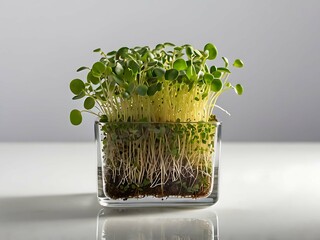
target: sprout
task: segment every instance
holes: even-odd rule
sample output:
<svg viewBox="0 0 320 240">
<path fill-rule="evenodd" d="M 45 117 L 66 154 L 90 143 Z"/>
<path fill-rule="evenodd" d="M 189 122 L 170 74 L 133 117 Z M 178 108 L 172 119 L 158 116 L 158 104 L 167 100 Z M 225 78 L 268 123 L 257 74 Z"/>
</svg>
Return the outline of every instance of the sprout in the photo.
<svg viewBox="0 0 320 240">
<path fill-rule="evenodd" d="M 205 44 L 203 51 L 199 50 L 188 44 L 177 46 L 171 43 L 167 42 L 162 44 L 157 44 L 154 49 L 147 46 L 130 48 L 124 46 L 118 50 L 111 51 L 106 54 L 99 48 L 93 51 L 101 55 L 100 60 L 94 63 L 91 68 L 83 66 L 76 70 L 79 72 L 87 70 L 86 81 L 75 79 L 70 82 L 70 90 L 75 96 L 71 99 L 76 100 L 84 98 L 84 111 L 72 110 L 70 118 L 71 124 L 78 125 L 82 122 L 81 112 L 88 112 L 96 115 L 101 119 L 107 119 L 111 122 L 124 121 L 140 121 L 144 119 L 151 122 L 175 122 L 178 118 L 183 122 L 189 122 L 209 121 L 218 98 L 225 91 L 232 89 L 240 96 L 243 92 L 243 87 L 238 83 L 235 87 L 227 80 L 230 74 L 229 63 L 227 57 L 222 57 L 224 65 L 209 64 L 207 60 L 215 60 L 218 54 L 216 46 L 211 43 Z M 235 59 L 232 67 L 241 68 L 245 64 L 239 59 Z"/>
<path fill-rule="evenodd" d="M 70 120 L 73 125 L 77 125 L 81 124 L 82 120 L 82 115 L 80 111 L 76 109 L 75 109 L 71 111 L 70 116 Z"/>
</svg>

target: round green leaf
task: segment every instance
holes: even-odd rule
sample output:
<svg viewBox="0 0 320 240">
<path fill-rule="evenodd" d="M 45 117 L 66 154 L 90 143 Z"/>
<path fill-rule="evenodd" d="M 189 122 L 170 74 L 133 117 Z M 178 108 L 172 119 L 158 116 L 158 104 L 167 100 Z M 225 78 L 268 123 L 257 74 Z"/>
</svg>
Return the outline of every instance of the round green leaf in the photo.
<svg viewBox="0 0 320 240">
<path fill-rule="evenodd" d="M 73 125 L 77 125 L 81 124 L 82 120 L 82 115 L 80 111 L 76 109 L 75 109 L 71 111 L 70 114 L 70 121 Z"/>
<path fill-rule="evenodd" d="M 212 74 L 217 71 L 216 65 L 215 67 L 214 65 L 210 67 L 210 73 L 212 73 Z"/>
<path fill-rule="evenodd" d="M 211 43 L 209 43 L 205 45 L 204 50 L 205 51 L 207 50 L 209 53 L 208 59 L 211 60 L 215 59 L 216 58 L 218 53 L 217 48 Z"/>
<path fill-rule="evenodd" d="M 100 122 L 108 122 L 108 118 L 107 115 L 102 115 L 100 118 Z"/>
<path fill-rule="evenodd" d="M 222 74 L 223 73 L 219 71 L 215 71 L 214 73 L 213 71 L 213 76 L 216 78 L 220 78 Z"/>
<path fill-rule="evenodd" d="M 216 92 L 220 91 L 222 89 L 222 85 L 223 85 L 221 80 L 216 78 L 212 80 L 211 85 L 211 91 Z"/>
<path fill-rule="evenodd" d="M 87 97 L 84 102 L 84 108 L 88 110 L 93 108 L 95 104 L 95 100 L 91 97 Z"/>
<path fill-rule="evenodd" d="M 235 91 L 238 95 L 242 95 L 243 93 L 243 88 L 241 84 L 237 84 L 235 87 Z"/>
<path fill-rule="evenodd" d="M 176 69 L 170 69 L 166 71 L 165 74 L 165 79 L 168 80 L 174 80 L 178 77 L 179 73 Z"/>
<path fill-rule="evenodd" d="M 138 86 L 137 86 L 136 90 L 137 94 L 141 96 L 145 96 L 147 94 L 148 88 L 146 85 L 140 85 Z"/>
<path fill-rule="evenodd" d="M 155 68 L 154 67 L 153 72 L 156 76 L 158 79 L 162 78 L 162 77 L 165 73 L 165 69 L 161 68 Z"/>
<path fill-rule="evenodd" d="M 149 87 L 147 91 L 147 95 L 149 96 L 153 96 L 158 90 L 158 84 L 156 83 L 150 86 Z"/>
<path fill-rule="evenodd" d="M 206 83 L 211 83 L 212 82 L 214 78 L 213 75 L 207 73 L 205 74 L 204 75 L 204 79 Z"/>
<path fill-rule="evenodd" d="M 87 81 L 93 83 L 94 84 L 98 84 L 99 82 L 99 78 L 94 76 L 91 71 L 89 73 L 88 71 L 87 77 Z"/>
<path fill-rule="evenodd" d="M 233 64 L 233 66 L 238 68 L 242 68 L 244 65 L 243 61 L 240 59 L 236 59 Z"/>
<path fill-rule="evenodd" d="M 83 81 L 79 79 L 75 79 L 71 81 L 70 84 L 70 88 L 71 92 L 75 94 L 76 95 L 80 94 L 85 88 L 85 85 Z"/>
<path fill-rule="evenodd" d="M 179 71 L 184 70 L 186 70 L 188 66 L 187 65 L 185 60 L 180 58 L 181 59 L 177 59 L 173 64 L 173 68 Z"/>
<path fill-rule="evenodd" d="M 106 69 L 105 65 L 101 62 L 97 62 L 93 64 L 92 69 L 91 71 L 94 72 L 100 76 L 104 73 Z"/>
<path fill-rule="evenodd" d="M 124 47 L 120 48 L 117 52 L 116 57 L 119 58 L 120 57 L 125 58 L 127 56 L 128 52 L 128 47 Z"/>
</svg>

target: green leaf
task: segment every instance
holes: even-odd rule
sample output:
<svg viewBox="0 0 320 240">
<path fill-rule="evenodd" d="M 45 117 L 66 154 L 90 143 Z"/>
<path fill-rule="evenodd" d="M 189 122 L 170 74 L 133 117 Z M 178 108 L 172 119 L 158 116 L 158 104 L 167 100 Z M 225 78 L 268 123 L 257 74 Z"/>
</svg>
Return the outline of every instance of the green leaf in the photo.
<svg viewBox="0 0 320 240">
<path fill-rule="evenodd" d="M 210 83 L 213 81 L 214 77 L 213 75 L 206 73 L 205 75 L 204 73 L 204 78 L 205 82 L 209 84 Z"/>
<path fill-rule="evenodd" d="M 211 43 L 209 43 L 205 45 L 204 50 L 204 51 L 208 51 L 209 53 L 208 59 L 211 60 L 215 59 L 216 58 L 218 53 L 217 48 Z"/>
<path fill-rule="evenodd" d="M 122 92 L 121 94 L 123 98 L 128 99 L 130 98 L 130 94 L 129 93 L 125 91 L 126 92 Z"/>
<path fill-rule="evenodd" d="M 190 60 L 194 52 L 192 47 L 191 46 L 187 46 L 185 52 L 186 50 L 186 55 L 187 55 Z"/>
<path fill-rule="evenodd" d="M 95 104 L 95 100 L 91 97 L 87 97 L 84 102 L 84 108 L 88 110 L 93 108 Z"/>
<path fill-rule="evenodd" d="M 81 70 L 89 69 L 90 71 L 90 68 L 83 66 L 79 68 L 78 67 L 77 72 L 83 71 Z"/>
<path fill-rule="evenodd" d="M 174 80 L 178 77 L 179 73 L 176 69 L 170 69 L 166 71 L 165 74 L 165 79 L 168 80 Z"/>
<path fill-rule="evenodd" d="M 125 68 L 124 71 L 123 77 L 126 82 L 131 82 L 134 78 L 132 70 L 128 68 Z"/>
<path fill-rule="evenodd" d="M 177 59 L 173 64 L 173 68 L 179 71 L 184 70 L 186 70 L 188 66 L 187 65 L 185 60 L 180 58 L 181 59 Z"/>
<path fill-rule="evenodd" d="M 89 73 L 88 71 L 87 77 L 87 81 L 92 83 L 93 84 L 98 84 L 99 82 L 99 78 L 94 76 L 91 71 Z"/>
<path fill-rule="evenodd" d="M 211 91 L 216 92 L 220 91 L 222 89 L 222 85 L 223 85 L 221 80 L 216 78 L 212 80 L 211 85 Z"/>
<path fill-rule="evenodd" d="M 215 67 L 214 65 L 210 67 L 210 73 L 212 74 L 217 71 L 216 65 Z"/>
<path fill-rule="evenodd" d="M 123 47 L 121 48 L 117 51 L 116 58 L 123 57 L 121 58 L 125 58 L 127 55 L 128 51 L 128 47 Z"/>
<path fill-rule="evenodd" d="M 99 77 L 104 73 L 106 69 L 105 65 L 101 62 L 97 62 L 93 64 L 92 68 L 91 72 L 92 70 L 92 74 L 96 77 Z"/>
<path fill-rule="evenodd" d="M 109 52 L 105 55 L 109 56 L 113 56 L 116 55 L 117 52 L 115 51 L 110 51 L 112 52 Z"/>
<path fill-rule="evenodd" d="M 132 71 L 132 72 L 136 74 L 140 69 L 140 68 L 139 64 L 135 61 L 133 60 L 129 60 L 128 62 L 128 66 Z"/>
<path fill-rule="evenodd" d="M 147 94 L 148 88 L 146 85 L 139 85 L 138 87 L 137 85 L 136 92 L 137 94 L 141 96 L 145 96 Z"/>
<path fill-rule="evenodd" d="M 95 49 L 94 48 L 93 52 L 101 52 L 101 49 L 99 48 Z"/>
<path fill-rule="evenodd" d="M 225 64 L 225 68 L 227 68 L 229 64 L 229 62 L 227 58 L 226 57 L 222 57 L 223 60 Z"/>
<path fill-rule="evenodd" d="M 166 42 L 162 45 L 167 46 L 169 46 L 174 47 L 175 45 L 174 44 L 169 42 Z"/>
<path fill-rule="evenodd" d="M 149 96 L 153 96 L 158 90 L 158 84 L 156 83 L 154 84 L 152 84 L 152 85 L 148 87 L 147 94 Z"/>
<path fill-rule="evenodd" d="M 82 120 L 82 115 L 80 111 L 76 109 L 73 109 L 70 113 L 70 121 L 73 125 L 77 125 L 81 124 Z"/>
<path fill-rule="evenodd" d="M 231 73 L 231 71 L 227 68 L 220 67 L 216 69 L 221 72 Z"/>
<path fill-rule="evenodd" d="M 215 71 L 214 73 L 213 71 L 213 76 L 216 78 L 220 78 L 222 74 L 223 73 L 219 71 Z"/>
<path fill-rule="evenodd" d="M 163 83 L 159 82 L 157 84 L 157 90 L 160 91 L 162 90 L 162 84 Z"/>
<path fill-rule="evenodd" d="M 124 81 L 115 75 L 114 75 L 111 77 L 119 86 L 124 87 Z"/>
<path fill-rule="evenodd" d="M 160 50 L 164 48 L 165 46 L 162 44 L 157 44 L 155 48 L 155 49 Z"/>
<path fill-rule="evenodd" d="M 244 65 L 243 61 L 240 59 L 236 59 L 233 64 L 233 66 L 238 68 L 242 68 Z"/>
<path fill-rule="evenodd" d="M 72 98 L 72 100 L 77 100 L 83 98 L 85 96 L 85 92 L 83 91 L 80 92 L 80 93 Z"/>
<path fill-rule="evenodd" d="M 242 95 L 243 93 L 243 88 L 241 84 L 237 84 L 235 87 L 235 91 L 238 95 Z"/>
<path fill-rule="evenodd" d="M 132 83 L 129 83 L 126 89 L 127 92 L 131 94 L 133 91 L 135 86 L 134 82 L 130 82 Z"/>
<path fill-rule="evenodd" d="M 112 72 L 112 68 L 108 66 L 107 65 L 105 72 L 106 75 L 110 75 Z"/>
<path fill-rule="evenodd" d="M 108 122 L 108 118 L 107 115 L 102 115 L 100 118 L 100 122 Z"/>
<path fill-rule="evenodd" d="M 160 68 L 155 68 L 154 67 L 153 72 L 156 76 L 158 79 L 162 78 L 166 71 L 164 70 L 166 69 Z"/>
<path fill-rule="evenodd" d="M 124 69 L 122 65 L 118 62 L 116 65 L 114 70 L 117 75 L 119 76 L 123 75 Z"/>
<path fill-rule="evenodd" d="M 79 79 L 75 79 L 71 81 L 70 84 L 70 88 L 71 92 L 75 94 L 76 95 L 80 94 L 85 88 L 85 85 L 83 81 Z"/>
</svg>

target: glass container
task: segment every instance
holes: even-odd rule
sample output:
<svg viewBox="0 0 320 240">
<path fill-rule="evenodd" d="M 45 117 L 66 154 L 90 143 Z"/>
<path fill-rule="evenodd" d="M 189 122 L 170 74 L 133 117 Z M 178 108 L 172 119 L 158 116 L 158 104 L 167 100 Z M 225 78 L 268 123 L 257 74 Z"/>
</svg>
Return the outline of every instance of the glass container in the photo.
<svg viewBox="0 0 320 240">
<path fill-rule="evenodd" d="M 168 122 L 162 123 L 140 122 L 112 122 L 104 123 L 95 121 L 95 133 L 98 150 L 98 199 L 101 206 L 116 207 L 180 206 L 197 206 L 212 205 L 218 201 L 218 188 L 221 123 L 217 122 Z"/>
</svg>

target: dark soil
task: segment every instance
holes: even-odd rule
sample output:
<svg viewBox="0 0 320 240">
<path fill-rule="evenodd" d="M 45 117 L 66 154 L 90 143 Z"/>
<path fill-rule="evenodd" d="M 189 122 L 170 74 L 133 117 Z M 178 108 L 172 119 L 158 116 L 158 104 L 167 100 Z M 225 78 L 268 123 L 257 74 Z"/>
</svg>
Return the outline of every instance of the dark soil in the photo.
<svg viewBox="0 0 320 240">
<path fill-rule="evenodd" d="M 211 186 L 211 179 L 207 177 L 199 177 L 195 180 L 194 176 L 187 177 L 183 177 L 179 180 L 173 182 L 169 180 L 163 186 L 159 185 L 155 187 L 151 187 L 150 181 L 145 181 L 145 183 L 140 185 L 140 186 L 134 183 L 127 183 L 119 184 L 122 178 L 123 177 L 117 176 L 115 182 L 112 178 L 111 175 L 107 174 L 106 179 L 106 195 L 112 199 L 121 199 L 126 200 L 129 198 L 142 198 L 147 196 L 151 196 L 159 198 L 175 197 L 194 198 L 199 198 L 208 196 L 210 194 Z"/>
</svg>

